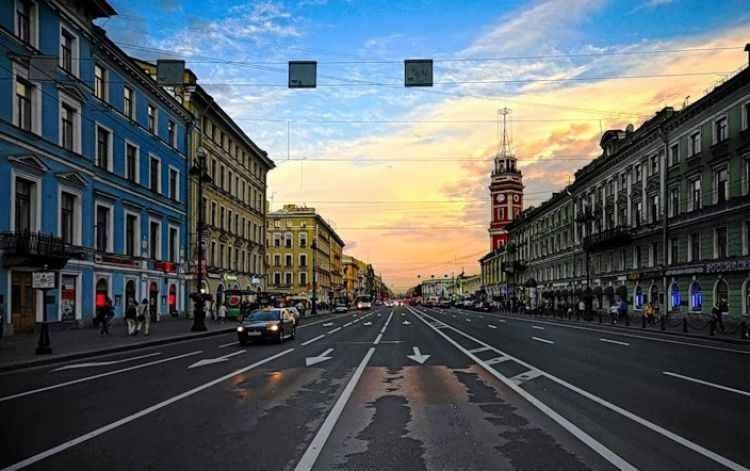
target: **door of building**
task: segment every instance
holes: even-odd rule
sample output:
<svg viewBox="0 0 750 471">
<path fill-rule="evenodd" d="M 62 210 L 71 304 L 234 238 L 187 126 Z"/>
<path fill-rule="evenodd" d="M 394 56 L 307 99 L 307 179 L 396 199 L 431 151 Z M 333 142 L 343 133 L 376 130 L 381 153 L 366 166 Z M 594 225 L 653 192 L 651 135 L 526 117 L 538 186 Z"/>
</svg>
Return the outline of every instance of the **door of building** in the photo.
<svg viewBox="0 0 750 471">
<path fill-rule="evenodd" d="M 13 272 L 11 284 L 12 285 L 11 302 L 11 315 L 14 332 L 32 332 L 35 324 L 36 302 L 35 290 L 32 287 L 32 272 Z"/>
<path fill-rule="evenodd" d="M 159 290 L 157 282 L 151 282 L 149 286 L 149 312 L 152 322 L 157 322 L 158 304 Z"/>
</svg>

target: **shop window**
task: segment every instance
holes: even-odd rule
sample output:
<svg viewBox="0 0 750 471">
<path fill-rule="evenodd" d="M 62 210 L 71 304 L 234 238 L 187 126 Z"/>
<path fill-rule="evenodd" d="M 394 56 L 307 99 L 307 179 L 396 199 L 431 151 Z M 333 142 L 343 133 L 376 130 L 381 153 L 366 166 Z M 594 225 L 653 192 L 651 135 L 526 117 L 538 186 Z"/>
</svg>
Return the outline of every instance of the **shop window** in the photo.
<svg viewBox="0 0 750 471">
<path fill-rule="evenodd" d="M 642 289 L 640 285 L 638 285 L 635 290 L 634 301 L 634 308 L 637 309 L 642 309 L 645 303 L 645 296 Z"/>
<path fill-rule="evenodd" d="M 681 303 L 681 296 L 680 292 L 679 287 L 676 282 L 671 284 L 670 291 L 670 309 L 673 310 L 678 309 Z"/>
<path fill-rule="evenodd" d="M 695 281 L 690 285 L 690 310 L 698 312 L 702 311 L 703 299 L 703 295 L 702 288 L 699 282 Z"/>
</svg>

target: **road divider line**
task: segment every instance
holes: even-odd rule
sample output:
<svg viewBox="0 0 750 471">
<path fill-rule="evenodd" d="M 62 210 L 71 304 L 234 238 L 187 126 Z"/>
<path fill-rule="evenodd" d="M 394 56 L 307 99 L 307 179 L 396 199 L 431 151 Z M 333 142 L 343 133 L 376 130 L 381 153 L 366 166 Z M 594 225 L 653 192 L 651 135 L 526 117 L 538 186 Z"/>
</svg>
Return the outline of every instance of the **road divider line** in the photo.
<svg viewBox="0 0 750 471">
<path fill-rule="evenodd" d="M 136 370 L 155 365 L 203 353 L 203 350 L 197 351 L 161 359 L 129 367 L 85 377 L 27 391 L 6 396 L 0 398 L 0 403 L 34 394 L 56 389 L 105 377 Z"/>
<path fill-rule="evenodd" d="M 322 334 L 318 336 L 301 343 L 302 346 L 306 346 L 319 340 L 325 337 L 325 334 Z"/>
<path fill-rule="evenodd" d="M 239 369 L 165 400 L 147 408 L 63 443 L 4 468 L 0 471 L 15 471 L 26 467 L 101 435 L 161 409 L 165 407 L 227 380 L 235 376 L 251 370 L 294 351 L 294 347 L 286 350 Z"/>
<path fill-rule="evenodd" d="M 492 375 L 538 409 L 597 453 L 609 462 L 619 470 L 636 471 L 635 467 L 574 424 L 556 412 L 544 403 L 513 382 L 499 373 L 482 360 L 461 345 L 441 330 L 433 329 L 434 331 L 457 349 L 481 366 Z M 414 313 L 416 317 L 426 324 L 428 324 L 421 315 Z M 451 329 L 457 332 L 462 332 L 457 329 L 453 328 Z M 487 345 L 480 341 L 474 340 L 478 343 Z M 424 314 L 427 318 L 431 316 Z M 468 334 L 466 338 L 471 338 Z"/>
<path fill-rule="evenodd" d="M 608 343 L 615 344 L 623 346 L 630 346 L 630 343 L 629 343 L 618 341 L 602 338 L 598 339 L 603 342 Z"/>
<path fill-rule="evenodd" d="M 51 372 L 66 371 L 64 370 L 78 369 L 92 367 L 109 366 L 113 365 L 137 360 L 151 357 L 161 355 L 161 352 L 157 352 L 133 357 L 116 360 L 103 361 L 95 362 L 85 362 L 75 363 L 67 365 L 51 370 Z"/>
<path fill-rule="evenodd" d="M 554 344 L 555 342 L 550 340 L 544 339 L 537 337 L 531 337 L 531 339 L 537 341 L 549 344 Z"/>
<path fill-rule="evenodd" d="M 487 346 L 482 346 L 484 347 L 480 347 L 469 350 L 470 353 L 474 354 L 483 352 L 487 351 L 492 350 L 492 348 Z"/>
<path fill-rule="evenodd" d="M 488 324 L 488 327 L 492 329 L 496 329 L 497 328 L 496 326 L 492 324 Z"/>
<path fill-rule="evenodd" d="M 750 469 L 683 437 L 629 411 L 605 400 L 598 396 L 574 385 L 556 376 L 537 368 L 522 360 L 493 347 L 494 351 L 501 355 L 506 355 L 514 361 L 530 369 L 537 369 L 548 379 L 602 406 L 627 418 L 687 448 L 699 454 L 734 471 L 750 471 Z M 489 345 L 454 327 L 450 327 L 452 331 L 481 345 Z M 441 331 L 436 331 L 458 347 L 457 348 L 465 350 L 456 342 Z M 492 373 L 500 379 L 504 377 L 492 369 Z M 484 366 L 482 361 L 472 355 L 480 365 Z M 434 319 L 427 314 L 422 314 L 426 317 Z"/>
<path fill-rule="evenodd" d="M 505 356 L 498 356 L 485 361 L 486 365 L 492 365 L 501 363 L 512 360 L 509 357 Z"/>
<path fill-rule="evenodd" d="M 332 329 L 327 332 L 329 335 L 339 331 L 343 328 L 339 327 L 335 327 L 337 328 Z"/>
<path fill-rule="evenodd" d="M 352 325 L 352 322 L 348 322 L 344 324 L 343 327 L 348 327 Z"/>
<path fill-rule="evenodd" d="M 382 332 L 378 334 L 374 342 L 373 343 L 374 345 L 378 345 L 382 338 L 383 334 Z"/>
<path fill-rule="evenodd" d="M 312 469 L 326 442 L 334 428 L 363 373 L 366 367 L 374 353 L 375 347 L 370 348 L 360 363 L 318 431 L 295 468 L 295 471 L 307 471 Z"/>
<path fill-rule="evenodd" d="M 699 379 L 686 376 L 676 373 L 665 371 L 662 373 L 669 376 L 679 378 L 688 381 L 708 386 L 727 391 L 750 397 L 750 392 L 729 387 Z"/>
<path fill-rule="evenodd" d="M 544 327 L 533 325 L 532 324 L 532 328 L 535 329 L 540 330 L 544 330 Z"/>
<path fill-rule="evenodd" d="M 238 341 L 235 341 L 220 345 L 219 344 L 218 348 L 226 348 L 233 345 L 238 345 L 239 343 Z"/>
</svg>

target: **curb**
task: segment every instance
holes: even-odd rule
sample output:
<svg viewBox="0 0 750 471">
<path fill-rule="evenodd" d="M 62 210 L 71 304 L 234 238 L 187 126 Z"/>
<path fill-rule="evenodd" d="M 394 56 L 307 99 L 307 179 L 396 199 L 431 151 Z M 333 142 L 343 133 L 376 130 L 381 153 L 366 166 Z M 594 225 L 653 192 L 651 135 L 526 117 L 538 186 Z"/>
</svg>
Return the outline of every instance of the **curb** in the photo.
<svg viewBox="0 0 750 471">
<path fill-rule="evenodd" d="M 233 332 L 236 327 L 231 327 L 211 331 L 166 337 L 152 340 L 100 349 L 88 350 L 67 354 L 55 355 L 36 359 L 0 364 L 0 372 L 4 372 L 41 366 L 78 359 L 112 353 L 115 353 L 138 349 L 170 343 L 175 343 L 187 340 L 204 338 Z"/>
<path fill-rule="evenodd" d="M 598 328 L 604 331 L 623 330 L 627 332 L 632 332 L 649 333 L 659 335 L 666 335 L 686 339 L 695 339 L 715 341 L 737 345 L 741 345 L 750 346 L 750 341 L 735 338 L 703 335 L 693 335 L 667 330 L 663 330 L 644 329 L 636 327 L 620 325 L 606 325 L 595 322 L 591 323 L 583 323 L 576 321 L 570 321 L 563 319 L 550 318 L 546 317 L 531 318 L 527 318 L 514 315 L 506 315 L 498 313 L 490 313 L 498 317 L 505 317 L 527 321 L 533 321 L 534 319 L 543 320 L 576 326 L 581 325 L 593 328 Z"/>
</svg>

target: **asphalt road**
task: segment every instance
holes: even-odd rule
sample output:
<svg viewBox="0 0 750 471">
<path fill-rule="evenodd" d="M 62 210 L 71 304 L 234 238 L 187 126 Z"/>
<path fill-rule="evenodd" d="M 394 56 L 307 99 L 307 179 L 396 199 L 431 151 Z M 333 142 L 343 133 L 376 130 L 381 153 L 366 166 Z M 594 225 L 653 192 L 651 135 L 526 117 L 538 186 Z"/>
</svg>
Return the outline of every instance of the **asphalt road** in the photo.
<svg viewBox="0 0 750 471">
<path fill-rule="evenodd" d="M 212 337 L 66 363 L 0 374 L 0 470 L 19 469 L 170 469 L 336 470 L 661 469 L 746 469 L 750 464 L 750 396 L 750 350 L 707 341 L 693 342 L 653 335 L 636 335 L 457 310 L 382 308 L 363 313 L 349 313 L 301 325 L 295 340 L 280 344 L 240 346 L 233 335 Z"/>
</svg>

